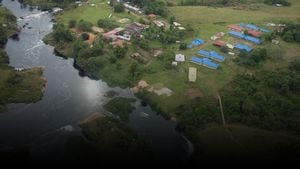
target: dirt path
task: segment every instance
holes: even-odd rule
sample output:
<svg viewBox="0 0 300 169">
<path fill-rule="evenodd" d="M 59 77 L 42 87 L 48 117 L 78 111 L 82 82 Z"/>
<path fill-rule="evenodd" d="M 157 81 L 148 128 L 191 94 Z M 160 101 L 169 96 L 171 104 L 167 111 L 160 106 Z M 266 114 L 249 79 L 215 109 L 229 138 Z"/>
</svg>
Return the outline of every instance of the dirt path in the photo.
<svg viewBox="0 0 300 169">
<path fill-rule="evenodd" d="M 225 127 L 226 123 L 224 115 L 223 107 L 221 97 L 218 93 L 217 95 L 219 102 L 221 113 L 222 121 L 222 123 Z"/>
<path fill-rule="evenodd" d="M 247 148 L 243 146 L 233 135 L 229 128 L 226 124 L 226 122 L 223 109 L 222 100 L 220 95 L 218 92 L 217 96 L 219 101 L 220 110 L 222 119 L 222 123 L 225 129 L 225 130 L 229 136 L 231 140 L 235 143 L 245 151 L 249 151 L 246 149 Z"/>
</svg>

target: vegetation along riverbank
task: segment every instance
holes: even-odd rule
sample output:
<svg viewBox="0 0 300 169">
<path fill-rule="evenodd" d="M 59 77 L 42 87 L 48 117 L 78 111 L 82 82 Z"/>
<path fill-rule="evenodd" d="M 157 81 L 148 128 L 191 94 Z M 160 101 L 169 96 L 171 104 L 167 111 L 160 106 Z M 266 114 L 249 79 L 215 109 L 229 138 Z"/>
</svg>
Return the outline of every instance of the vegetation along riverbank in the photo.
<svg viewBox="0 0 300 169">
<path fill-rule="evenodd" d="M 43 94 L 43 90 L 46 84 L 46 79 L 43 78 L 43 72 L 42 68 L 34 68 L 30 69 L 14 68 L 8 65 L 9 61 L 9 57 L 4 50 L 4 48 L 8 38 L 12 36 L 18 36 L 18 30 L 16 21 L 16 17 L 8 10 L 0 5 L 0 75 L 1 73 L 0 80 L 0 112 L 4 112 L 6 109 L 6 105 L 10 103 L 27 103 L 36 102 L 41 99 Z"/>
</svg>

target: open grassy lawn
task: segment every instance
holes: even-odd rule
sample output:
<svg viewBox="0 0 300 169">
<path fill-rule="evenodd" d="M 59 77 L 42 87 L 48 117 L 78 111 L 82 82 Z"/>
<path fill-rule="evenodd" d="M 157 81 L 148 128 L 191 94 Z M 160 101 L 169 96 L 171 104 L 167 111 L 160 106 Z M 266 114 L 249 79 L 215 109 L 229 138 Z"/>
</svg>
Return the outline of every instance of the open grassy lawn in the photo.
<svg viewBox="0 0 300 169">
<path fill-rule="evenodd" d="M 95 4 L 95 6 L 85 5 L 82 6 L 75 9 L 66 10 L 61 16 L 58 16 L 59 21 L 61 21 L 66 24 L 67 24 L 69 20 L 75 20 L 79 21 L 81 19 L 91 22 L 96 25 L 98 20 L 101 19 L 108 19 L 111 14 L 113 14 L 112 15 L 111 19 L 116 20 L 116 21 L 120 19 L 127 18 L 133 20 L 137 20 L 140 16 L 137 15 L 133 13 L 128 14 L 127 12 L 121 13 L 114 13 L 113 8 L 108 5 L 106 0 L 91 0 L 89 4 Z"/>
<path fill-rule="evenodd" d="M 247 161 L 251 160 L 255 161 L 260 160 L 271 160 L 278 159 L 285 160 L 283 159 L 295 160 L 294 158 L 300 156 L 300 136 L 287 135 L 279 132 L 275 132 L 237 125 L 228 125 L 227 128 L 220 126 L 215 126 L 196 132 L 193 138 L 196 151 L 195 150 L 194 158 L 195 162 L 199 160 L 200 161 L 220 159 L 223 160 L 238 160 Z"/>
</svg>

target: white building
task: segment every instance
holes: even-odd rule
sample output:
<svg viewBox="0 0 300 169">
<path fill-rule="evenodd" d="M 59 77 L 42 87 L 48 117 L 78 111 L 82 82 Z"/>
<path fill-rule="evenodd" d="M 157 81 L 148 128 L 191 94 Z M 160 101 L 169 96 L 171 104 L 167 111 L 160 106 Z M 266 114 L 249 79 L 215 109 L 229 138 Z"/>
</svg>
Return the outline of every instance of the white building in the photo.
<svg viewBox="0 0 300 169">
<path fill-rule="evenodd" d="M 177 27 L 181 26 L 181 24 L 177 22 L 173 22 L 173 25 Z"/>
<path fill-rule="evenodd" d="M 196 82 L 197 76 L 197 69 L 193 67 L 189 67 L 189 73 L 188 77 L 190 82 Z"/>
<path fill-rule="evenodd" d="M 175 57 L 175 61 L 180 62 L 184 62 L 185 60 L 185 56 L 182 54 L 176 54 Z"/>
</svg>

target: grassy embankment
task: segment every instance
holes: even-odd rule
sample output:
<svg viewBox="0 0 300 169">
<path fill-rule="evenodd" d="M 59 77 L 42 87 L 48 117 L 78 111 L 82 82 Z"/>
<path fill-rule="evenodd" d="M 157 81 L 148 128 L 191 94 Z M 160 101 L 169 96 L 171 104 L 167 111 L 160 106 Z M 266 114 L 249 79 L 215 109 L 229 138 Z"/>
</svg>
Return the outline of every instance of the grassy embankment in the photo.
<svg viewBox="0 0 300 169">
<path fill-rule="evenodd" d="M 0 75 L 1 73 L 0 80 L 0 112 L 6 111 L 6 104 L 11 103 L 21 103 L 25 102 L 28 103 L 35 102 L 41 99 L 42 95 L 42 91 L 45 86 L 46 80 L 42 76 L 42 68 L 35 68 L 29 69 L 22 71 L 16 71 L 11 67 L 7 65 L 9 62 L 9 58 L 5 51 L 0 47 Z M 17 29 L 16 18 L 5 8 L 0 6 L 0 23 L 2 36 L 4 44 L 0 45 L 5 45 L 7 38 L 16 33 Z"/>
</svg>

